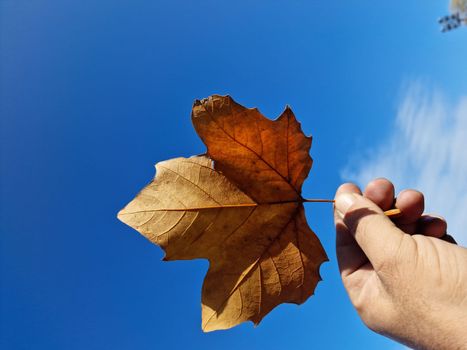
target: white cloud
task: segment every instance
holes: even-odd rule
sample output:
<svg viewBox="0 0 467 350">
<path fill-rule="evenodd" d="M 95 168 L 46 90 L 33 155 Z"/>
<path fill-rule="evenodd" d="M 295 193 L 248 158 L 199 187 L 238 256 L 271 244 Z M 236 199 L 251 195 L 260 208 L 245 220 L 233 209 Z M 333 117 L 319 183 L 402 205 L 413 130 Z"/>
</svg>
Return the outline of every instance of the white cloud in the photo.
<svg viewBox="0 0 467 350">
<path fill-rule="evenodd" d="M 414 188 L 424 192 L 426 203 L 426 211 L 444 216 L 448 222 L 448 232 L 453 235 L 459 244 L 467 247 L 467 95 L 461 97 L 454 103 L 448 103 L 440 91 L 425 88 L 420 82 L 410 84 L 398 109 L 394 129 L 391 135 L 366 156 L 361 156 L 342 172 L 342 177 L 347 181 L 353 181 L 363 186 L 375 177 L 385 177 L 394 182 L 396 189 Z"/>
</svg>

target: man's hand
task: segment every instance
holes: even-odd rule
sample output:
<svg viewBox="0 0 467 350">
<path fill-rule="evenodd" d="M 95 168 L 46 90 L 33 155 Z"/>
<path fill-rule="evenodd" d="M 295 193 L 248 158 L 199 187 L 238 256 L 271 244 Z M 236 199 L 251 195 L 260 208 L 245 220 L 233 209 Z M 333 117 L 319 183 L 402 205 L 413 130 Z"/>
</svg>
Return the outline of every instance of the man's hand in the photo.
<svg viewBox="0 0 467 350">
<path fill-rule="evenodd" d="M 467 349 L 467 249 L 439 239 L 446 234 L 446 221 L 436 216 L 422 215 L 424 208 L 424 199 L 422 193 L 412 190 L 402 191 L 394 201 L 394 186 L 387 179 L 377 179 L 368 184 L 362 196 L 358 187 L 352 184 L 344 184 L 338 189 L 335 200 L 336 246 L 339 267 L 343 282 L 353 304 L 365 324 L 375 331 L 416 348 L 425 349 Z M 401 209 L 401 215 L 391 220 L 382 213 L 394 207 Z M 459 215 L 467 215 L 467 208 L 459 208 Z"/>
</svg>

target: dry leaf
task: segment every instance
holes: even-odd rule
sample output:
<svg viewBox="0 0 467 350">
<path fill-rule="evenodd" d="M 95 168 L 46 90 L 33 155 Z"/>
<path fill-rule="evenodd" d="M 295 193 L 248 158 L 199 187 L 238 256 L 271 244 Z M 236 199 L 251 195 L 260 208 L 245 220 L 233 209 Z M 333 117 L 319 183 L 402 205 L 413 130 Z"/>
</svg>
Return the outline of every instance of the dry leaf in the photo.
<svg viewBox="0 0 467 350">
<path fill-rule="evenodd" d="M 275 122 L 265 118 L 255 109 L 247 109 L 236 103 L 230 97 L 216 96 L 195 103 L 192 116 L 196 131 L 208 147 L 208 156 L 174 159 L 156 164 L 156 179 L 145 188 L 118 215 L 119 219 L 137 230 L 153 242 L 161 246 L 166 253 L 165 260 L 205 258 L 211 262 L 204 282 L 202 294 L 202 329 L 206 331 L 229 328 L 248 320 L 258 324 L 264 316 L 276 306 L 285 302 L 301 304 L 312 294 L 320 278 L 319 267 L 327 258 L 321 244 L 306 222 L 301 194 L 301 186 L 311 167 L 312 161 L 308 153 L 312 139 L 305 136 L 289 107 Z"/>
<path fill-rule="evenodd" d="M 274 121 L 267 119 L 256 109 L 248 109 L 238 104 L 228 96 L 224 97 L 215 95 L 202 101 L 196 101 L 192 113 L 192 121 L 197 132 L 207 147 L 209 156 L 215 161 L 215 167 L 259 203 L 285 201 L 301 201 L 301 187 L 311 168 L 312 162 L 309 152 L 311 145 L 311 138 L 304 135 L 290 108 L 288 106 L 278 119 Z"/>
</svg>

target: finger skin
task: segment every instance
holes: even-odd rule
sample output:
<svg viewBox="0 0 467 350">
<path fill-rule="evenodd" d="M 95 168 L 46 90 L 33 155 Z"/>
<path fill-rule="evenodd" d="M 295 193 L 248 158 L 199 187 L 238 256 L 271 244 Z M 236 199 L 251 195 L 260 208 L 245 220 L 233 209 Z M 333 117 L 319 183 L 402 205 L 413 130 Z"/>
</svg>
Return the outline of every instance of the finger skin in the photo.
<svg viewBox="0 0 467 350">
<path fill-rule="evenodd" d="M 414 190 L 404 190 L 398 194 L 395 204 L 395 207 L 401 210 L 402 213 L 395 220 L 396 224 L 406 225 L 415 223 L 419 219 L 422 214 L 424 210 L 424 197 L 422 193 L 418 191 Z"/>
<path fill-rule="evenodd" d="M 374 203 L 370 200 L 354 192 L 348 192 L 349 187 L 342 187 L 341 185 L 336 194 L 335 213 L 337 238 L 343 237 L 348 243 L 349 239 L 346 235 L 350 234 L 372 264 L 376 270 L 385 263 L 386 260 L 393 258 L 401 239 L 404 233 L 397 228 L 389 218 L 385 216 L 382 210 Z"/>
<path fill-rule="evenodd" d="M 418 229 L 417 222 L 424 210 L 424 197 L 422 193 L 414 190 L 406 190 L 401 192 L 397 199 L 394 198 L 394 185 L 388 180 L 384 178 L 378 178 L 372 181 L 365 187 L 364 196 L 371 200 L 383 210 L 385 211 L 395 207 L 401 210 L 401 214 L 393 218 L 393 221 L 405 232 L 410 234 L 419 233 L 417 230 Z"/>
<path fill-rule="evenodd" d="M 391 209 L 393 207 L 395 191 L 394 186 L 390 181 L 384 178 L 377 178 L 369 183 L 366 187 L 364 191 L 364 196 L 371 200 L 377 205 L 384 211 Z"/>
<path fill-rule="evenodd" d="M 354 272 L 369 261 L 351 234 L 346 227 L 342 225 L 341 220 L 335 211 L 336 233 L 336 252 L 340 274 L 344 277 Z M 347 183 L 340 186 L 337 191 L 335 197 L 342 193 L 352 193 L 361 194 L 360 189 L 355 185 L 351 183 Z"/>
<path fill-rule="evenodd" d="M 428 236 L 439 238 L 443 237 L 447 231 L 447 224 L 444 218 L 438 216 L 430 215 L 423 215 L 418 219 L 416 233 Z"/>
</svg>

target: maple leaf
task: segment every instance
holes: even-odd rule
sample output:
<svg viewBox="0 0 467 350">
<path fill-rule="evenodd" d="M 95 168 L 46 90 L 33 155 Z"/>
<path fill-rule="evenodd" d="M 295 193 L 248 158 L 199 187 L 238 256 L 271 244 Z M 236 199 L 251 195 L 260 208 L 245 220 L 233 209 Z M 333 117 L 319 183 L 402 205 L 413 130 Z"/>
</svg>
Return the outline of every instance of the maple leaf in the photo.
<svg viewBox="0 0 467 350">
<path fill-rule="evenodd" d="M 209 259 L 210 265 L 202 289 L 202 329 L 208 331 L 229 328 L 248 320 L 258 324 L 265 315 L 278 305 L 285 302 L 301 304 L 312 294 L 320 278 L 319 267 L 328 258 L 318 239 L 306 223 L 301 187 L 312 165 L 310 154 L 311 138 L 304 135 L 290 108 L 286 109 L 276 121 L 269 120 L 256 109 L 248 109 L 236 103 L 228 96 L 215 95 L 194 103 L 192 117 L 196 131 L 207 147 L 207 156 L 173 159 L 156 164 L 156 178 L 118 214 L 118 218 L 164 249 L 166 254 L 164 260 L 179 260 L 201 258 Z"/>
</svg>

